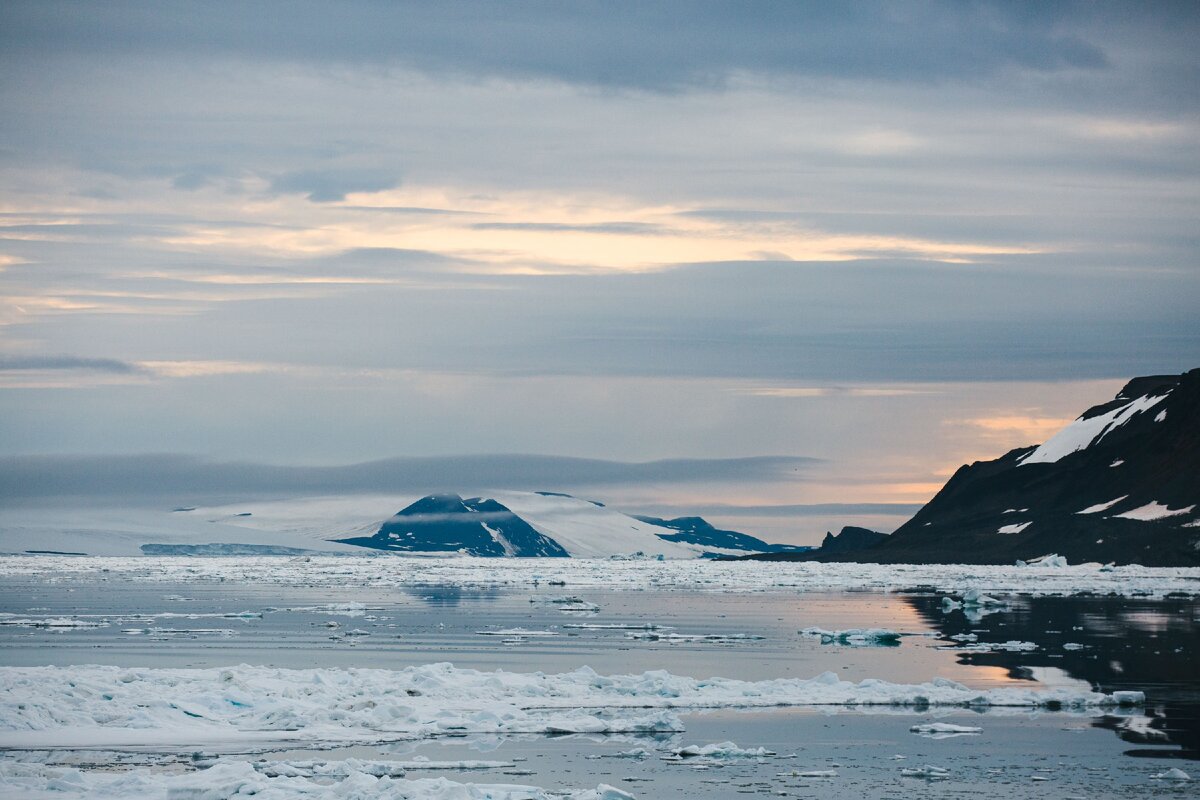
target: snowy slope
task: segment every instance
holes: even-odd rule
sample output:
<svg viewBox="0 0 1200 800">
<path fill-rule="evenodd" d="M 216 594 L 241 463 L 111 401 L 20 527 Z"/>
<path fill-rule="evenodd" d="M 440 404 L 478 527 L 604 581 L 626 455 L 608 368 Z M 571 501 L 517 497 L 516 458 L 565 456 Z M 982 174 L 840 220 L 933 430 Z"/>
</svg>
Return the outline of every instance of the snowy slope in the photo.
<svg viewBox="0 0 1200 800">
<path fill-rule="evenodd" d="M 24 553 L 32 551 L 50 551 L 110 556 L 142 554 L 142 546 L 148 544 L 184 545 L 237 544 L 311 551 L 350 553 L 358 549 L 326 541 L 322 526 L 305 525 L 293 520 L 274 525 L 258 518 L 234 516 L 260 506 L 251 505 L 229 508 L 174 512 L 168 509 L 63 507 L 0 509 L 0 553 Z"/>
<path fill-rule="evenodd" d="M 694 558 L 706 551 L 712 552 L 714 548 L 703 548 L 693 545 L 665 541 L 657 535 L 671 531 L 574 497 L 521 492 L 495 492 L 492 496 L 528 522 L 536 529 L 558 542 L 573 557 L 591 558 L 642 552 L 648 555 L 662 554 L 665 558 Z"/>
<path fill-rule="evenodd" d="M 479 531 L 456 544 L 451 539 L 464 533 L 460 521 L 453 531 L 437 527 L 403 540 L 404 530 L 393 523 L 400 518 L 397 511 L 430 499 L 407 496 L 375 495 L 299 498 L 242 502 L 225 506 L 178 509 L 146 509 L 46 508 L 0 509 L 0 554 L 45 551 L 115 556 L 132 555 L 218 554 L 219 548 L 194 549 L 206 545 L 242 545 L 347 554 L 371 554 L 373 550 L 448 555 L 466 552 L 481 555 L 566 555 L 585 558 L 603 558 L 636 553 L 667 558 L 695 558 L 705 553 L 738 554 L 746 551 L 663 540 L 659 535 L 675 535 L 678 531 L 644 522 L 589 501 L 563 495 L 505 491 L 465 501 L 476 510 L 493 508 L 489 503 L 499 503 L 503 508 L 469 515 Z"/>
</svg>

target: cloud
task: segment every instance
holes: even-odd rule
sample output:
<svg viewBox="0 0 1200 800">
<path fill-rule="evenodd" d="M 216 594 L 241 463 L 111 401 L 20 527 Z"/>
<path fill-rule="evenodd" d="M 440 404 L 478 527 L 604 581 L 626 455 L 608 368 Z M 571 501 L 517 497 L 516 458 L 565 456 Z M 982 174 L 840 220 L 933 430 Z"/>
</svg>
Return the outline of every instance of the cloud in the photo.
<svg viewBox="0 0 1200 800">
<path fill-rule="evenodd" d="M 118 2 L 81 6 L 56 2 L 5 4 L 0 51 L 21 52 L 204 56 L 325 63 L 398 65 L 426 72 L 481 77 L 537 78 L 591 85 L 669 91 L 717 86 L 738 73 L 774 76 L 867 78 L 889 82 L 979 79 L 1013 68 L 1045 73 L 1105 69 L 1111 62 L 1103 47 L 1088 37 L 1089 29 L 1119 16 L 1116 9 L 1071 3 L 1034 9 L 1033 4 L 1004 2 L 893 4 L 884 2 L 834 3 L 757 2 L 751 10 L 737 0 L 667 1 L 648 3 L 493 3 L 481 1 L 445 3 L 209 3 L 194 9 L 166 9 L 148 2 Z"/>
<path fill-rule="evenodd" d="M 343 201 L 349 193 L 373 193 L 395 188 L 400 184 L 400 178 L 384 170 L 364 168 L 350 168 L 342 169 L 328 168 L 289 172 L 277 176 L 271 180 L 270 187 L 274 192 L 304 194 L 312 202 L 325 203 Z"/>
<path fill-rule="evenodd" d="M 540 222 L 486 222 L 471 224 L 471 228 L 477 230 L 503 230 L 588 233 L 628 235 L 655 235 L 663 233 L 678 233 L 664 226 L 652 223 L 634 222 L 614 222 L 583 224 Z"/>
<path fill-rule="evenodd" d="M 931 390 L 906 387 L 845 387 L 841 386 L 819 387 L 785 386 L 761 386 L 734 389 L 737 393 L 758 397 L 797 399 L 838 396 L 855 397 L 900 397 L 935 393 Z"/>
<path fill-rule="evenodd" d="M 752 505 L 708 504 L 699 503 L 692 505 L 653 505 L 659 513 L 674 513 L 690 515 L 708 515 L 712 516 L 786 518 L 813 516 L 850 516 L 883 515 L 911 516 L 923 506 L 919 503 L 827 503 L 805 504 Z"/>
<path fill-rule="evenodd" d="M 207 501 L 214 497 L 299 496 L 320 494 L 465 492 L 494 489 L 555 490 L 592 486 L 705 483 L 714 481 L 749 483 L 796 479 L 796 475 L 820 463 L 819 459 L 790 456 L 769 456 L 715 459 L 675 459 L 633 462 L 519 454 L 396 458 L 344 466 L 320 467 L 281 466 L 246 462 L 218 462 L 180 455 L 88 456 L 0 456 L 0 499 L 12 501 L 54 497 L 107 497 L 109 502 L 164 497 Z"/>
<path fill-rule="evenodd" d="M 105 358 L 92 358 L 69 356 L 8 356 L 0 355 L 0 371 L 87 371 L 118 374 L 135 374 L 143 371 L 139 365 L 117 359 Z"/>
</svg>

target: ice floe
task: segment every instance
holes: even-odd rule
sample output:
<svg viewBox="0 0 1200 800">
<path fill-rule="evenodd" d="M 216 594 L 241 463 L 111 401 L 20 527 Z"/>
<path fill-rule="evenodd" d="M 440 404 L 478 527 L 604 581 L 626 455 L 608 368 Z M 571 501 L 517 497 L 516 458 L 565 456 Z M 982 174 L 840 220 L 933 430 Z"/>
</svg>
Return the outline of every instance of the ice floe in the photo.
<svg viewBox="0 0 1200 800">
<path fill-rule="evenodd" d="M 98 746 L 171 747 L 223 743 L 382 741 L 471 733 L 574 733 L 669 732 L 683 730 L 676 709 L 808 706 L 1098 708 L 1141 704 L 1145 698 L 1136 692 L 1105 694 L 1074 688 L 1000 688 L 980 691 L 940 677 L 924 684 L 898 684 L 876 679 L 850 682 L 829 671 L 812 679 L 787 678 L 758 681 L 678 676 L 660 670 L 634 675 L 603 676 L 586 667 L 563 674 L 483 672 L 442 663 L 395 670 L 363 669 L 282 669 L 244 665 L 219 669 L 136 669 L 102 666 L 0 668 L 0 747 L 23 748 Z"/>
<path fill-rule="evenodd" d="M 105 627 L 110 624 L 107 620 L 85 619 L 74 616 L 24 616 L 8 613 L 0 613 L 0 625 L 60 630 L 75 629 L 83 629 Z"/>
<path fill-rule="evenodd" d="M 939 739 L 971 735 L 977 735 L 982 732 L 982 727 L 964 726 L 948 723 L 939 723 L 927 723 L 910 726 L 910 732 L 934 739 Z"/>
<path fill-rule="evenodd" d="M 749 758 L 764 758 L 776 755 L 765 747 L 749 748 L 742 748 L 730 741 L 723 742 L 704 745 L 690 745 L 675 750 L 672 754 L 676 758 L 685 759 L 702 758 L 715 760 Z"/>
<path fill-rule="evenodd" d="M 1173 767 L 1161 773 L 1154 775 L 1155 778 L 1162 779 L 1180 781 L 1190 781 L 1191 779 L 1189 774 L 1178 768 Z"/>
<path fill-rule="evenodd" d="M 96 577 L 140 583 L 238 583 L 336 588 L 351 585 L 366 588 L 416 587 L 434 585 L 465 588 L 502 587 L 525 588 L 538 584 L 619 590 L 684 589 L 703 591 L 893 591 L 916 590 L 962 595 L 972 590 L 982 594 L 1070 595 L 1082 593 L 1131 597 L 1161 597 L 1169 594 L 1200 595 L 1200 568 L 1150 568 L 1134 565 L 1105 568 L 1091 563 L 1035 571 L 1018 566 L 853 564 L 800 562 L 626 561 L 575 559 L 516 559 L 456 558 L 430 559 L 399 556 L 311 557 L 303 560 L 274 557 L 245 558 L 0 556 L 0 576 L 37 579 L 58 585 Z"/>
<path fill-rule="evenodd" d="M 602 783 L 594 789 L 549 793 L 538 787 L 513 784 L 462 783 L 442 778 L 411 779 L 381 776 L 347 766 L 333 781 L 326 775 L 289 774 L 285 766 L 279 774 L 249 762 L 229 760 L 206 769 L 177 774 L 143 769 L 113 772 L 50 767 L 43 765 L 0 761 L 0 794 L 13 797 L 51 796 L 59 800 L 124 800 L 137 797 L 141 800 L 215 800 L 219 798 L 252 797 L 268 800 L 560 800 L 633 800 L 633 795 Z"/>
<path fill-rule="evenodd" d="M 892 630 L 878 628 L 864 629 L 828 630 L 817 627 L 810 627 L 801 631 L 802 635 L 812 638 L 819 638 L 822 644 L 837 644 L 860 647 L 873 646 L 894 646 L 899 645 L 900 639 L 904 634 Z"/>
<path fill-rule="evenodd" d="M 994 652 L 998 651 L 1013 652 L 1025 652 L 1037 650 L 1039 646 L 1033 642 L 1010 640 L 1005 642 L 992 643 L 982 642 L 968 643 L 943 647 L 938 649 L 950 649 L 962 652 Z"/>
<path fill-rule="evenodd" d="M 636 640 L 659 641 L 671 643 L 722 643 L 761 640 L 766 638 L 760 635 L 740 633 L 722 634 L 680 634 L 658 630 L 645 630 L 626 632 L 626 638 Z"/>
</svg>

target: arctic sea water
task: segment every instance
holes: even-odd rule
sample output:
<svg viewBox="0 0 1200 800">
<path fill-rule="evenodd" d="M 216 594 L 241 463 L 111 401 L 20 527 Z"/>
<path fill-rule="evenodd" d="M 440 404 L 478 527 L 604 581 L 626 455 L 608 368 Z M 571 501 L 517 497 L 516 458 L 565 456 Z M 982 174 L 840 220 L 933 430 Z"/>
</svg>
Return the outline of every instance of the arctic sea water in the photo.
<svg viewBox="0 0 1200 800">
<path fill-rule="evenodd" d="M 557 565 L 552 576 L 513 565 L 503 583 L 488 576 L 506 566 L 481 564 L 472 580 L 331 582 L 312 563 L 268 558 L 279 579 L 263 582 L 213 577 L 239 574 L 232 564 L 208 559 L 72 560 L 7 559 L 0 567 L 0 655 L 4 668 L 0 777 L 9 791 L 28 796 L 118 796 L 135 785 L 149 797 L 210 782 L 288 796 L 320 796 L 337 788 L 385 796 L 533 797 L 590 790 L 596 797 L 846 796 L 953 796 L 968 791 L 983 797 L 1154 796 L 1195 791 L 1193 760 L 1200 756 L 1200 679 L 1193 668 L 1200 650 L 1200 606 L 1195 597 L 1196 576 L 1180 570 L 1159 590 L 1122 598 L 1072 593 L 1038 597 L 1037 587 L 1056 586 L 1053 567 L 1018 594 L 1010 571 L 970 568 L 994 602 L 962 605 L 965 576 L 942 572 L 900 591 L 763 588 L 761 570 L 738 582 L 726 566 L 694 564 L 728 585 L 657 588 L 663 566 L 621 564 L 616 589 L 582 579 L 588 564 Z M 218 701 L 265 705 L 263 666 L 302 684 L 325 682 L 344 719 L 307 737 L 291 723 L 223 737 L 210 734 L 224 712 L 187 688 L 183 669 L 210 669 L 196 686 L 225 680 L 241 693 L 223 689 Z M 157 725 L 157 702 L 197 726 L 123 739 L 109 730 L 93 741 L 44 718 L 70 717 L 64 708 L 17 711 L 15 703 L 48 703 L 59 690 L 76 711 L 93 701 L 117 715 L 122 681 L 141 681 L 128 725 Z M 386 691 L 403 681 L 433 704 L 442 689 L 517 703 L 490 731 L 431 713 L 419 695 L 406 701 L 414 715 L 391 727 L 380 715 Z M 1064 698 L 1036 707 L 958 702 L 962 697 Z M 897 705 L 773 705 L 790 697 L 825 704 L 848 690 L 854 703 L 892 697 Z M 1075 704 L 1075 697 L 1126 697 L 1144 690 L 1140 704 Z M 364 670 L 355 680 L 375 697 L 332 686 L 347 669 Z M 62 688 L 46 675 L 21 670 L 42 666 L 72 668 Z M 361 569 L 384 570 L 401 560 L 375 559 Z M 22 696 L 31 674 L 42 695 Z M 114 775 L 136 776 L 137 784 L 113 784 Z M 1056 575 L 1062 586 L 1075 567 Z"/>
</svg>

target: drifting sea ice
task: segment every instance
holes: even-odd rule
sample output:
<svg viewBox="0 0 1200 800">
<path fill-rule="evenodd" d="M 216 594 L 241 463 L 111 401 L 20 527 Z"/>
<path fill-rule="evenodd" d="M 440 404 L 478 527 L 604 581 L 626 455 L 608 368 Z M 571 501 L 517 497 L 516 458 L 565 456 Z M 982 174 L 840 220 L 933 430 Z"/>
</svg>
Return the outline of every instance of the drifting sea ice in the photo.
<svg viewBox="0 0 1200 800">
<path fill-rule="evenodd" d="M 816 564 L 807 562 L 620 561 L 577 559 L 496 559 L 461 557 L 436 559 L 354 556 L 311 557 L 301 560 L 272 557 L 241 558 L 0 556 L 0 577 L 33 577 L 52 583 L 68 583 L 96 577 L 140 583 L 239 583 L 315 587 L 357 586 L 367 588 L 440 585 L 447 587 L 526 587 L 539 583 L 556 586 L 601 587 L 607 590 L 678 589 L 721 592 L 806 591 L 926 591 L 962 595 L 972 590 L 989 595 L 1063 596 L 1083 593 L 1127 597 L 1200 596 L 1200 568 L 1149 568 L 1136 565 L 1110 567 L 1094 564 L 1042 567 L 955 565 Z"/>
<path fill-rule="evenodd" d="M 268 771 L 243 761 L 220 762 L 208 769 L 180 774 L 170 774 L 141 769 L 124 772 L 85 771 L 11 762 L 0 762 L 0 793 L 13 797 L 91 800 L 178 800 L 182 798 L 222 798 L 252 796 L 259 800 L 632 800 L 634 795 L 604 784 L 589 790 L 550 794 L 537 787 L 520 785 L 460 783 L 443 778 L 408 779 L 374 775 L 369 772 L 350 769 L 335 783 L 328 779 L 286 774 L 268 775 Z"/>
<path fill-rule="evenodd" d="M 765 747 L 749 748 L 742 748 L 730 741 L 703 745 L 691 745 L 675 750 L 673 755 L 681 759 L 704 758 L 714 760 L 748 758 L 764 758 L 776 755 Z"/>
<path fill-rule="evenodd" d="M 981 727 L 965 726 L 948 723 L 925 723 L 916 725 L 910 727 L 910 732 L 934 739 L 940 739 L 968 735 L 977 735 L 983 731 Z"/>
<path fill-rule="evenodd" d="M 820 639 L 822 644 L 838 644 L 858 647 L 875 646 L 898 646 L 903 634 L 892 630 L 875 628 L 865 629 L 828 630 L 817 627 L 809 627 L 800 632 L 803 636 Z"/>
<path fill-rule="evenodd" d="M 925 764 L 921 766 L 901 769 L 900 773 L 902 777 L 922 778 L 930 780 L 943 780 L 949 777 L 950 773 L 948 769 L 932 765 Z"/>
<path fill-rule="evenodd" d="M 242 665 L 223 669 L 132 669 L 102 666 L 0 668 L 0 747 L 21 748 L 125 746 L 162 747 L 232 743 L 243 745 L 284 742 L 330 743 L 396 740 L 471 733 L 594 733 L 682 731 L 683 725 L 673 712 L 680 709 L 806 706 L 1101 708 L 1144 703 L 1142 692 L 1097 693 L 1073 687 L 973 689 L 939 677 L 924 684 L 898 684 L 872 678 L 855 683 L 828 672 L 808 680 L 792 678 L 752 681 L 723 678 L 696 679 L 659 670 L 635 675 L 600 675 L 588 667 L 557 675 L 470 670 L 443 663 L 397 669 L 282 669 Z"/>
</svg>

